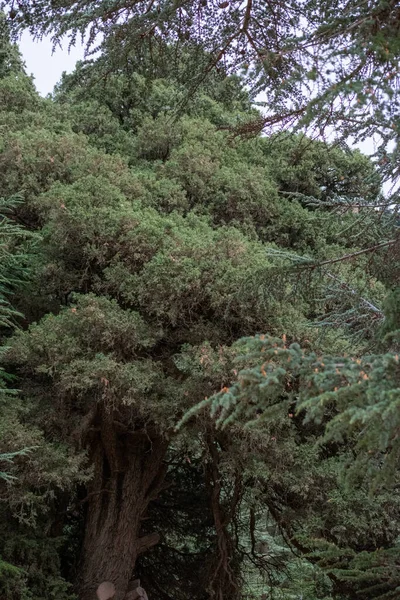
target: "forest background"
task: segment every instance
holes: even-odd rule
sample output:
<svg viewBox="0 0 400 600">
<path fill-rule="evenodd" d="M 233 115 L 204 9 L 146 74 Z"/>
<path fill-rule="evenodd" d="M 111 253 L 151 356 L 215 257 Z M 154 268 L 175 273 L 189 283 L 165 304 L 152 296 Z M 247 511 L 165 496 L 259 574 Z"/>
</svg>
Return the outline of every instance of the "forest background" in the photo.
<svg viewBox="0 0 400 600">
<path fill-rule="evenodd" d="M 0 594 L 6 600 L 94 600 L 100 582 L 113 582 L 116 600 L 131 599 L 138 577 L 151 599 L 395 600 L 400 594 L 399 485 L 400 425 L 398 193 L 382 194 L 382 183 L 398 179 L 398 76 L 400 13 L 397 2 L 217 2 L 25 1 L 4 3 L 0 26 L 0 196 L 0 301 L 2 350 L 0 444 Z M 74 43 L 81 33 L 87 36 L 88 56 L 56 86 L 51 98 L 40 98 L 13 42 L 24 29 Z M 373 135 L 378 149 L 372 160 L 349 148 L 347 140 L 367 140 Z M 254 102 L 261 90 L 266 98 L 261 112 Z"/>
</svg>

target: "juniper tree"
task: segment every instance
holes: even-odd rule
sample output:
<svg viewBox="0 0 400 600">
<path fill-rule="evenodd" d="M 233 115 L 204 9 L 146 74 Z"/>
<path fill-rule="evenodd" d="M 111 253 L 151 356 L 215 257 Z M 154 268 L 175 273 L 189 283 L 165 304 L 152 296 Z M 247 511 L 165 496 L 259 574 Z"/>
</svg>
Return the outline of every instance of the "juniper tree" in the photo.
<svg viewBox="0 0 400 600">
<path fill-rule="evenodd" d="M 23 201 L 12 217 L 40 235 L 32 261 L 29 287 L 18 294 L 18 306 L 26 316 L 26 327 L 11 338 L 5 364 L 17 377 L 22 399 L 5 418 L 5 450 L 12 451 L 20 438 L 40 447 L 40 453 L 16 459 L 19 476 L 16 486 L 4 488 L 1 553 L 19 568 L 31 566 L 21 577 L 34 598 L 71 596 L 67 582 L 73 582 L 81 597 L 92 599 L 99 583 L 110 579 L 117 587 L 117 598 L 123 598 L 132 578 L 139 576 L 154 598 L 232 598 L 244 596 L 243 578 L 246 565 L 252 565 L 277 582 L 288 562 L 285 557 L 258 553 L 260 521 L 267 512 L 280 529 L 280 540 L 304 553 L 312 549 L 299 537 L 312 538 L 329 529 L 331 544 L 346 544 L 352 550 L 390 544 L 398 533 L 392 519 L 397 509 L 395 499 L 380 496 L 372 503 L 365 488 L 347 494 L 340 481 L 341 467 L 349 457 L 349 448 L 335 450 L 327 463 L 314 449 L 321 432 L 310 424 L 294 433 L 286 413 L 270 423 L 271 429 L 250 436 L 238 426 L 230 436 L 218 430 L 207 416 L 196 419 L 180 434 L 175 423 L 192 407 L 235 379 L 235 340 L 265 331 L 278 336 L 285 334 L 322 352 L 332 345 L 342 351 L 353 343 L 343 327 L 329 330 L 325 342 L 308 325 L 325 310 L 317 301 L 326 291 L 326 279 L 300 278 L 277 253 L 296 253 L 320 262 L 359 249 L 343 230 L 354 223 L 356 215 L 312 208 L 303 199 L 310 192 L 327 201 L 323 187 L 352 194 L 376 194 L 378 182 L 368 159 L 309 142 L 310 149 L 291 163 L 295 139 L 236 141 L 218 126 L 231 118 L 238 104 L 247 109 L 236 83 L 218 81 L 173 124 L 160 103 L 160 89 L 176 97 L 180 89 L 175 77 L 147 81 L 139 66 L 117 76 L 118 86 L 98 83 L 91 99 L 88 87 L 107 65 L 105 57 L 98 63 L 84 64 L 58 88 L 56 103 L 33 96 L 12 95 L 0 117 L 4 131 L 0 185 L 7 196 L 20 191 Z M 369 276 L 367 262 L 355 268 L 341 261 L 338 274 L 356 291 Z M 369 299 L 377 303 L 384 297 L 386 280 L 375 273 Z M 131 78 L 144 84 L 150 109 L 129 85 Z M 138 114 L 133 135 L 131 120 L 121 119 L 117 108 L 130 103 L 130 115 Z M 334 591 L 350 598 L 358 585 L 341 583 Z M 325 516 L 320 507 L 333 495 L 332 509 Z M 340 530 L 343 514 L 350 530 Z M 99 121 L 108 127 L 96 131 Z"/>
</svg>

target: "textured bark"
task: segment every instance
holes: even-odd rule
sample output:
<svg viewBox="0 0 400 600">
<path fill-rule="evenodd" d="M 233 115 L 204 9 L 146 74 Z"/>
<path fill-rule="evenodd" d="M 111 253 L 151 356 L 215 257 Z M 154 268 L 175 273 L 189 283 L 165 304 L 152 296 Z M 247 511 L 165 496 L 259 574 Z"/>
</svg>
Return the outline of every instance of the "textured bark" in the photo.
<svg viewBox="0 0 400 600">
<path fill-rule="evenodd" d="M 140 537 L 141 522 L 150 501 L 156 497 L 162 487 L 166 471 L 163 461 L 167 447 L 166 440 L 148 429 L 137 431 L 128 430 L 121 432 L 121 428 L 114 422 L 112 413 L 101 412 L 96 419 L 98 424 L 90 442 L 91 455 L 94 466 L 94 476 L 87 497 L 87 513 L 81 565 L 80 588 L 79 600 L 96 600 L 96 589 L 102 581 L 112 582 L 116 589 L 114 600 L 123 600 L 128 592 L 130 581 L 133 577 L 135 563 L 138 555 L 155 545 L 160 537 L 155 533 Z"/>
<path fill-rule="evenodd" d="M 222 475 L 219 469 L 220 456 L 216 446 L 214 437 L 210 435 L 207 441 L 210 459 L 206 468 L 206 481 L 210 498 L 216 536 L 216 549 L 213 566 L 210 574 L 209 591 L 212 598 L 216 600 L 240 600 L 240 585 L 235 557 L 236 553 L 235 544 L 229 530 L 235 515 L 240 498 L 241 490 L 241 478 L 240 473 L 236 474 L 234 488 L 229 497 L 225 497 L 225 502 L 222 501 Z"/>
</svg>

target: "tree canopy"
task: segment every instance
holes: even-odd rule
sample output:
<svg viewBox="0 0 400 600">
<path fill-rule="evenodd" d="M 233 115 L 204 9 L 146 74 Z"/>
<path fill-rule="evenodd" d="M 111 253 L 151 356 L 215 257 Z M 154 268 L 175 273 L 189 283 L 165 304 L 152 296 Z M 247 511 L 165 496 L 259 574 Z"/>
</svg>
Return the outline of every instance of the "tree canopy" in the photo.
<svg viewBox="0 0 400 600">
<path fill-rule="evenodd" d="M 399 8 L 396 0 L 318 2 L 311 0 L 285 2 L 254 0 L 185 0 L 177 3 L 173 0 L 141 1 L 100 0 L 93 2 L 71 0 L 60 2 L 10 0 L 3 3 L 14 31 L 18 32 L 26 28 L 35 36 L 51 35 L 56 45 L 66 36 L 73 45 L 79 35 L 86 36 L 88 48 L 111 47 L 114 64 L 123 65 L 132 51 L 142 51 L 144 45 L 153 53 L 167 42 L 175 49 L 165 60 L 179 71 L 182 65 L 181 56 L 187 52 L 190 69 L 186 70 L 189 95 L 197 90 L 209 73 L 221 68 L 231 73 L 241 71 L 254 96 L 263 91 L 266 113 L 255 120 L 245 119 L 238 128 L 254 130 L 280 123 L 284 125 L 310 126 L 317 135 L 331 134 L 333 130 L 339 139 L 355 138 L 360 141 L 374 135 L 379 147 L 377 155 L 382 172 L 391 177 L 398 175 L 398 139 Z"/>
</svg>

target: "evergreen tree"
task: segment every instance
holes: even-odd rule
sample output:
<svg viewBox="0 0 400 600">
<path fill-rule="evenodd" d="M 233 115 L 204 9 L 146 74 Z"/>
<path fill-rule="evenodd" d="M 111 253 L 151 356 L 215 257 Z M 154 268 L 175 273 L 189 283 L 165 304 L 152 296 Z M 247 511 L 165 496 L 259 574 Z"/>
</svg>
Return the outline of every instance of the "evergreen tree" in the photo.
<svg viewBox="0 0 400 600">
<path fill-rule="evenodd" d="M 354 339 L 364 320 L 344 317 L 381 305 L 392 281 L 378 263 L 371 265 L 363 252 L 357 264 L 335 258 L 361 252 L 353 231 L 359 215 L 330 207 L 333 196 L 370 200 L 378 195 L 379 181 L 370 162 L 361 156 L 307 140 L 307 149 L 297 156 L 298 140 L 289 135 L 241 141 L 220 127 L 230 123 L 236 111 L 255 117 L 236 79 L 216 77 L 174 122 L 170 120 L 163 96 L 176 100 L 183 91 L 177 72 L 158 65 L 155 74 L 146 74 L 146 56 L 105 80 L 101 79 L 114 62 L 105 55 L 97 62 L 82 63 L 56 90 L 55 101 L 39 99 L 25 75 L 19 74 L 26 96 L 11 95 L 0 116 L 3 133 L 0 184 L 6 198 L 19 193 L 23 200 L 11 217 L 37 235 L 38 243 L 29 261 L 30 283 L 15 296 L 27 322 L 8 341 L 4 365 L 18 379 L 19 399 L 8 403 L 2 419 L 1 453 L 36 445 L 36 451 L 16 458 L 10 474 L 19 476 L 13 485 L 1 485 L 1 555 L 8 566 L 0 575 L 4 598 L 73 599 L 71 584 L 82 600 L 94 600 L 99 583 L 111 580 L 119 600 L 125 599 L 138 576 L 153 599 L 241 599 L 254 592 L 257 577 L 287 598 L 296 597 L 299 567 L 309 561 L 300 584 L 311 600 L 379 597 L 378 590 L 366 591 L 366 572 L 390 599 L 396 592 L 397 497 L 383 489 L 371 500 L 366 480 L 346 488 L 342 470 L 362 449 L 358 444 L 360 412 L 352 430 L 340 438 L 334 410 L 324 396 L 322 421 L 318 423 L 320 397 L 313 388 L 298 407 L 311 417 L 305 422 L 296 412 L 297 393 L 303 390 L 300 370 L 314 360 L 297 348 L 270 347 L 255 335 L 264 332 L 310 347 L 315 356 L 349 352 L 361 355 L 374 343 L 378 362 L 362 368 L 378 369 L 371 393 L 361 386 L 356 401 L 362 403 L 365 392 L 374 414 L 373 397 L 383 367 L 395 364 L 395 353 L 383 364 L 373 332 Z M 259 345 L 246 361 L 251 396 L 241 397 L 240 383 L 227 390 L 238 374 L 236 341 L 245 335 Z M 223 431 L 207 413 L 198 414 L 179 432 L 175 425 L 186 413 L 222 389 L 214 404 L 227 427 Z M 276 372 L 256 363 L 264 346 L 278 358 L 293 352 L 293 371 Z M 370 243 L 393 231 L 393 223 L 372 212 L 367 237 Z M 375 327 L 395 343 L 396 313 L 385 307 L 393 322 L 378 320 Z M 361 376 L 361 362 L 347 360 L 341 376 Z M 325 327 L 311 327 L 335 311 L 343 320 Z M 326 298 L 333 277 L 345 294 Z M 390 402 L 397 375 L 395 369 L 386 383 Z M 243 428 L 242 407 L 246 418 L 255 418 L 259 428 Z M 329 263 L 330 271 L 310 269 L 317 263 Z M 301 261 L 302 274 L 292 268 L 292 260 Z M 393 435 L 389 434 L 386 449 L 392 456 Z M 368 573 L 365 566 L 372 556 L 375 570 Z M 343 410 L 344 422 L 353 417 Z"/>
</svg>

